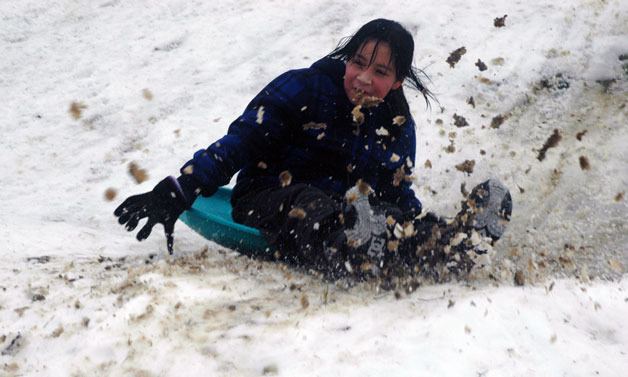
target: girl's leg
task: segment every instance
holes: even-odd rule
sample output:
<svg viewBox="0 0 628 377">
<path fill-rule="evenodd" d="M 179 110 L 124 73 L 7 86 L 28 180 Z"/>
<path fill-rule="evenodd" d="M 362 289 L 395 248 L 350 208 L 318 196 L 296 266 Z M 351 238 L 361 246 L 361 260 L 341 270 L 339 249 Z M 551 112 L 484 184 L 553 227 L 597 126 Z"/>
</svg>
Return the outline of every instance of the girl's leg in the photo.
<svg viewBox="0 0 628 377">
<path fill-rule="evenodd" d="M 339 200 L 312 186 L 304 184 L 295 184 L 285 187 L 274 187 L 243 195 L 234 203 L 233 216 L 235 221 L 261 230 L 273 248 L 272 253 L 274 257 L 299 266 L 323 269 L 325 262 L 325 249 L 338 233 L 344 230 L 339 218 L 341 208 Z"/>
</svg>

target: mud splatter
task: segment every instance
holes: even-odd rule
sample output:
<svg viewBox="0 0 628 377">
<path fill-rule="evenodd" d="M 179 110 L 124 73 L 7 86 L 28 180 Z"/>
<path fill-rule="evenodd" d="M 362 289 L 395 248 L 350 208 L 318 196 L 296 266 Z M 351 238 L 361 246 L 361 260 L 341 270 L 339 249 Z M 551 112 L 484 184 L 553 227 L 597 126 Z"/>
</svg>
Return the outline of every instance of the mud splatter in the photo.
<svg viewBox="0 0 628 377">
<path fill-rule="evenodd" d="M 556 147 L 562 138 L 562 137 L 559 130 L 558 129 L 554 129 L 553 133 L 546 141 L 539 152 L 537 158 L 539 161 L 543 161 L 545 159 L 547 150 L 550 148 Z"/>
<path fill-rule="evenodd" d="M 580 156 L 579 159 L 580 166 L 582 170 L 590 170 L 591 168 L 588 158 L 585 156 Z"/>
<path fill-rule="evenodd" d="M 146 170 L 139 167 L 137 163 L 133 161 L 128 164 L 128 171 L 131 176 L 135 179 L 136 183 L 140 184 L 145 181 L 149 178 L 149 176 Z"/>
<path fill-rule="evenodd" d="M 507 15 L 502 16 L 504 17 L 498 17 L 494 19 L 494 26 L 497 27 L 505 27 L 505 21 L 507 17 Z"/>
<path fill-rule="evenodd" d="M 454 119 L 454 125 L 459 128 L 465 127 L 469 126 L 469 124 L 465 118 L 454 113 L 453 117 Z"/>
<path fill-rule="evenodd" d="M 478 60 L 475 64 L 478 67 L 479 71 L 483 71 L 487 70 L 487 66 L 484 62 L 479 59 Z"/>
<path fill-rule="evenodd" d="M 456 169 L 469 175 L 473 173 L 474 168 L 475 164 L 475 160 L 465 160 L 465 161 L 455 166 Z"/>
<path fill-rule="evenodd" d="M 463 46 L 451 52 L 449 56 L 446 60 L 446 62 L 451 66 L 449 67 L 454 68 L 456 64 L 460 61 L 461 57 L 467 52 L 465 47 Z"/>
</svg>

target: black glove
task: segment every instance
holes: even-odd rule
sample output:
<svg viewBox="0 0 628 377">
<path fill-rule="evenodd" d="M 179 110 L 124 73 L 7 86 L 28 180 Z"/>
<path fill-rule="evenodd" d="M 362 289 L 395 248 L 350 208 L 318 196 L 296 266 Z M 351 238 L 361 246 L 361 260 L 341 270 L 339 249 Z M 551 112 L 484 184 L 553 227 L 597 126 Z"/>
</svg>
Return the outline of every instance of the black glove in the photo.
<svg viewBox="0 0 628 377">
<path fill-rule="evenodd" d="M 161 223 L 164 227 L 165 233 L 167 240 L 167 247 L 170 254 L 173 254 L 173 240 L 174 224 L 182 213 L 191 206 L 186 197 L 180 185 L 174 177 L 169 176 L 158 183 L 152 191 L 146 193 L 128 197 L 114 212 L 120 224 L 124 225 L 128 231 L 133 231 L 136 227 L 140 219 L 148 218 L 147 222 L 137 234 L 137 240 L 141 241 L 148 238 L 154 225 Z"/>
</svg>

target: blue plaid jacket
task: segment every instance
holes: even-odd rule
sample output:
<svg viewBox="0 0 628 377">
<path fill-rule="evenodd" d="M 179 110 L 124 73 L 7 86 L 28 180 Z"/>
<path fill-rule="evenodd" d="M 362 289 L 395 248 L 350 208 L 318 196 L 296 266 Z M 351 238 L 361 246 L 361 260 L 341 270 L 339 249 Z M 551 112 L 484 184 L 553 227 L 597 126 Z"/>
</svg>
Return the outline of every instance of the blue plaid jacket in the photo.
<svg viewBox="0 0 628 377">
<path fill-rule="evenodd" d="M 205 149 L 195 153 L 193 158 L 182 167 L 179 181 L 188 198 L 194 198 L 199 192 L 206 196 L 212 195 L 219 186 L 226 185 L 234 174 L 240 171 L 234 191 L 234 201 L 242 193 L 281 185 L 280 174 L 288 170 L 294 183 L 304 183 L 313 185 L 332 195 L 342 195 L 360 179 L 369 183 L 381 200 L 395 204 L 403 211 L 413 210 L 417 215 L 421 210 L 421 204 L 410 187 L 409 176 L 414 165 L 416 145 L 414 120 L 407 113 L 403 125 L 393 124 L 394 112 L 387 101 L 374 108 L 361 110 L 365 113 L 364 123 L 358 127 L 353 121 L 352 111 L 354 107 L 347 98 L 343 86 L 345 62 L 324 57 L 309 68 L 288 71 L 271 82 L 249 103 L 243 114 L 231 124 L 226 135 Z"/>
</svg>

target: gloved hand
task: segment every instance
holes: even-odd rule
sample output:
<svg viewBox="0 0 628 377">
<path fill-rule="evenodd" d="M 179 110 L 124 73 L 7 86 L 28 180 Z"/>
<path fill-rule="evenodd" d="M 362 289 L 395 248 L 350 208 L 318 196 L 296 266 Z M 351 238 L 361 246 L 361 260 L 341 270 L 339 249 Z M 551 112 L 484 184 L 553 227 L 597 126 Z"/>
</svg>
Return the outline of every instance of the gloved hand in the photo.
<svg viewBox="0 0 628 377">
<path fill-rule="evenodd" d="M 191 206 L 186 197 L 177 180 L 174 177 L 170 176 L 161 181 L 149 192 L 128 197 L 114 212 L 120 224 L 125 225 L 126 231 L 133 231 L 136 227 L 141 219 L 146 218 L 148 219 L 146 223 L 137 234 L 137 240 L 141 241 L 147 238 L 150 234 L 154 225 L 161 223 L 164 227 L 165 234 L 167 239 L 167 247 L 170 254 L 173 254 L 173 240 L 174 224 L 182 213 Z"/>
</svg>

